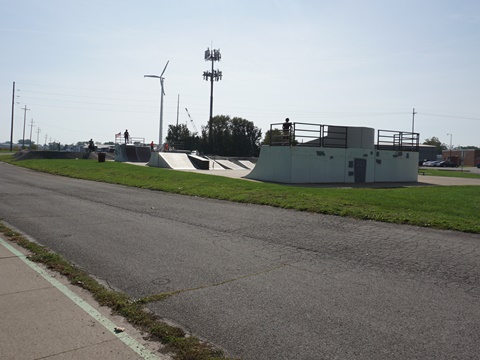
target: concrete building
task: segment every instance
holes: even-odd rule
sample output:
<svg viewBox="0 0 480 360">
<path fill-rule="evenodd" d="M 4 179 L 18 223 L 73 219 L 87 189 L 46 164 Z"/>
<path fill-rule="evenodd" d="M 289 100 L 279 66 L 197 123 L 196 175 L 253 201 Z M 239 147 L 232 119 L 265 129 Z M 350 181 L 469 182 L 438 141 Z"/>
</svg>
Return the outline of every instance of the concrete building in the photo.
<svg viewBox="0 0 480 360">
<path fill-rule="evenodd" d="M 358 183 L 381 182 L 414 182 L 418 181 L 419 141 L 419 134 L 415 133 L 384 130 L 378 130 L 375 145 L 375 129 L 365 127 L 352 127 L 299 123 L 294 123 L 290 133 L 284 134 L 280 128 L 281 124 L 272 124 L 270 130 L 271 137 L 268 145 L 262 146 L 259 158 L 255 167 L 246 177 L 252 179 L 283 183 Z"/>
</svg>

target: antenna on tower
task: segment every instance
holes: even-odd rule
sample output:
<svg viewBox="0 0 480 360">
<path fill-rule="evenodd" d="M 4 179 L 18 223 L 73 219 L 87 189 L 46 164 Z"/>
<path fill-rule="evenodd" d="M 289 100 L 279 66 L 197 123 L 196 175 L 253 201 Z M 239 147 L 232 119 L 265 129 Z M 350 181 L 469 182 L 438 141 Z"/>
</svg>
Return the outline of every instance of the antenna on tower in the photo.
<svg viewBox="0 0 480 360">
<path fill-rule="evenodd" d="M 222 72 L 219 70 L 214 70 L 214 61 L 221 61 L 221 56 L 220 49 L 212 49 L 208 48 L 205 52 L 204 57 L 205 61 L 211 61 L 211 71 L 204 71 L 203 76 L 204 80 L 209 81 L 210 79 L 211 87 L 210 106 L 209 129 L 209 142 L 212 143 L 212 128 L 213 106 L 213 85 L 214 81 L 218 81 L 222 79 Z"/>
</svg>

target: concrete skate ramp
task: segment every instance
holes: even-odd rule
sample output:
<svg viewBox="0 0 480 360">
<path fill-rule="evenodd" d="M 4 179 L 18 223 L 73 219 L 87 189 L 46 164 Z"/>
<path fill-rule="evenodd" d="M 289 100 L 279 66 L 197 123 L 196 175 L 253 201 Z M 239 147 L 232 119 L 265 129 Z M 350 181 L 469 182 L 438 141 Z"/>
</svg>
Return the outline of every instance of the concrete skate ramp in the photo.
<svg viewBox="0 0 480 360">
<path fill-rule="evenodd" d="M 215 160 L 209 159 L 209 169 L 212 170 L 226 170 L 226 168 L 225 168 L 221 165 Z"/>
<path fill-rule="evenodd" d="M 136 148 L 136 152 L 137 158 L 139 162 L 147 162 L 150 160 L 151 154 L 151 150 L 149 146 L 137 146 Z"/>
<path fill-rule="evenodd" d="M 245 170 L 244 168 L 228 160 L 216 160 L 217 164 L 218 163 L 227 169 L 234 170 Z"/>
<path fill-rule="evenodd" d="M 240 163 L 248 169 L 253 169 L 255 166 L 255 164 L 248 160 L 239 160 L 239 164 Z"/>
<path fill-rule="evenodd" d="M 136 147 L 133 145 L 126 145 L 126 157 L 128 162 L 137 162 L 139 161 L 137 155 Z"/>
<path fill-rule="evenodd" d="M 209 160 L 199 156 L 195 155 L 188 155 L 188 157 L 197 169 L 205 170 L 209 170 Z"/>
<path fill-rule="evenodd" d="M 155 152 L 151 154 L 150 160 L 146 165 L 150 166 L 180 170 L 194 170 L 196 169 L 185 153 L 179 153 L 159 152 Z"/>
<path fill-rule="evenodd" d="M 127 161 L 126 146 L 125 144 L 115 144 L 115 153 L 114 151 L 115 157 L 115 161 L 118 162 L 123 162 Z"/>
</svg>

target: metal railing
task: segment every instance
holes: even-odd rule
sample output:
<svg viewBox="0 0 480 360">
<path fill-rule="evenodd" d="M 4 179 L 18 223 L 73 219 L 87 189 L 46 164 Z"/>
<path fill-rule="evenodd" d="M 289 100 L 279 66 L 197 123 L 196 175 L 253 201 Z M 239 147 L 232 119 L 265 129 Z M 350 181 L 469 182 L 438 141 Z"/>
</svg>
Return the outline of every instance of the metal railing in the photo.
<svg viewBox="0 0 480 360">
<path fill-rule="evenodd" d="M 128 145 L 129 144 L 133 144 L 139 146 L 146 146 L 145 139 L 146 138 L 134 137 L 129 137 Z M 121 134 L 115 134 L 115 143 L 118 144 L 125 144 L 125 139 L 123 135 Z"/>
<path fill-rule="evenodd" d="M 270 146 L 298 146 L 321 147 L 347 148 L 347 127 L 321 124 L 299 123 L 292 123 L 290 131 L 283 131 L 283 123 L 275 123 L 270 125 L 270 138 L 269 140 Z"/>
<path fill-rule="evenodd" d="M 382 150 L 405 151 L 410 151 L 419 152 L 419 133 L 384 130 L 377 130 L 377 149 Z"/>
</svg>

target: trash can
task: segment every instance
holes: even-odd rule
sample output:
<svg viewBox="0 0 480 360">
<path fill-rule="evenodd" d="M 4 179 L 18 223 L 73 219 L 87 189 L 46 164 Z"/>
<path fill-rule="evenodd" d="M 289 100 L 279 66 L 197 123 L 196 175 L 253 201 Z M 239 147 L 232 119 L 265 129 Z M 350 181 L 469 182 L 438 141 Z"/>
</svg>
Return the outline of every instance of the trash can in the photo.
<svg viewBox="0 0 480 360">
<path fill-rule="evenodd" d="M 98 162 L 105 162 L 105 160 L 106 154 L 102 152 L 100 153 L 98 153 Z"/>
</svg>

